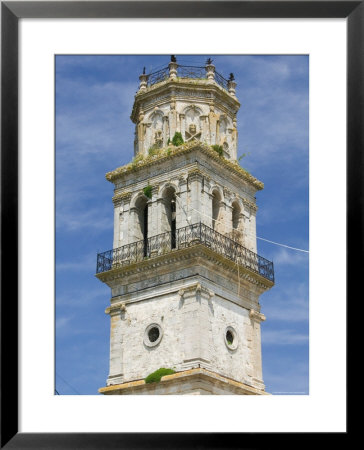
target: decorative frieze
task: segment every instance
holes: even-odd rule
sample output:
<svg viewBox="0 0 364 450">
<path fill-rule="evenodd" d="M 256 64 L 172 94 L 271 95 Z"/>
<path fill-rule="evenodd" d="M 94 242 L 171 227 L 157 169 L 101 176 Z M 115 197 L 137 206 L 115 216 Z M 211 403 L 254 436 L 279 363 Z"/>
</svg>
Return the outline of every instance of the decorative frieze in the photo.
<svg viewBox="0 0 364 450">
<path fill-rule="evenodd" d="M 121 204 L 121 202 L 128 203 L 130 203 L 132 192 L 124 192 L 119 194 L 118 194 L 113 197 L 112 200 L 115 205 L 116 206 Z"/>
<path fill-rule="evenodd" d="M 249 208 L 254 212 L 256 212 L 258 209 L 257 205 L 254 203 L 250 201 L 245 198 L 242 198 L 242 201 L 244 205 L 245 206 Z"/>
</svg>

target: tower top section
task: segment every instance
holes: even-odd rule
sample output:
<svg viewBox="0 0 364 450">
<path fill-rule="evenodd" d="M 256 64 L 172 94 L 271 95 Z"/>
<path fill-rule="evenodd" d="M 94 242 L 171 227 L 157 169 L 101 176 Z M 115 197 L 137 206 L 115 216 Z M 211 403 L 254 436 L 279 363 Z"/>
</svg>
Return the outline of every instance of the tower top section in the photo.
<svg viewBox="0 0 364 450">
<path fill-rule="evenodd" d="M 232 72 L 227 79 L 217 72 L 211 58 L 207 59 L 204 65 L 198 66 L 188 66 L 179 64 L 176 57 L 172 55 L 167 66 L 155 72 L 145 74 L 145 67 L 139 78 L 140 82 L 139 89 L 135 96 L 131 119 L 136 126 L 135 132 L 134 153 L 146 156 L 151 150 L 164 147 L 172 143 L 176 135 L 186 143 L 195 140 L 210 145 L 218 145 L 226 159 L 237 160 L 237 113 L 241 105 L 236 96 L 236 83 Z"/>
</svg>

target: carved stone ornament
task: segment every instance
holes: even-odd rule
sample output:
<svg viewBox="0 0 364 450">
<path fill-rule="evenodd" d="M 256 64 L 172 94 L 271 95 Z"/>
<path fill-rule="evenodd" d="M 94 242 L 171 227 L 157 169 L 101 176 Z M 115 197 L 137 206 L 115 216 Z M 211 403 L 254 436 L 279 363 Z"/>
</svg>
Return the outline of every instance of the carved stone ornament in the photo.
<svg viewBox="0 0 364 450">
<path fill-rule="evenodd" d="M 192 124 L 189 125 L 189 129 L 185 133 L 186 142 L 188 142 L 194 139 L 199 140 L 200 140 L 201 136 L 201 132 L 199 132 L 197 133 L 196 125 L 192 123 Z"/>
<path fill-rule="evenodd" d="M 265 315 L 256 311 L 252 309 L 251 309 L 249 313 L 249 317 L 253 320 L 257 322 L 261 322 L 266 320 L 266 319 Z"/>
</svg>

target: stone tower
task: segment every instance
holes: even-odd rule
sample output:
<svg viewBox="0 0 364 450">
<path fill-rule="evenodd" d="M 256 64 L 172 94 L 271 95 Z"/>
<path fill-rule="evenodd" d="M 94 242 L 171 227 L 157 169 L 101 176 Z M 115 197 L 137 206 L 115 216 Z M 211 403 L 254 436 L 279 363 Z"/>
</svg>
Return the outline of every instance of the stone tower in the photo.
<svg viewBox="0 0 364 450">
<path fill-rule="evenodd" d="M 240 104 L 235 93 L 236 84 L 232 73 L 228 80 L 220 75 L 210 59 L 201 67 L 182 66 L 173 55 L 168 67 L 153 73 L 140 75 L 140 86 L 135 98 L 131 118 L 135 126 L 134 158 L 131 163 L 106 174 L 106 179 L 114 184 L 114 236 L 113 249 L 98 255 L 96 276 L 111 288 L 111 302 L 106 311 L 111 320 L 109 377 L 105 386 L 98 391 L 105 394 L 265 394 L 262 374 L 260 324 L 266 318 L 260 312 L 259 296 L 274 285 L 273 263 L 257 255 L 255 192 L 263 188 L 263 184 L 242 168 L 237 161 L 237 126 L 236 117 Z M 143 379 L 161 367 L 175 372 L 165 376 L 159 382 L 147 383 Z"/>
</svg>

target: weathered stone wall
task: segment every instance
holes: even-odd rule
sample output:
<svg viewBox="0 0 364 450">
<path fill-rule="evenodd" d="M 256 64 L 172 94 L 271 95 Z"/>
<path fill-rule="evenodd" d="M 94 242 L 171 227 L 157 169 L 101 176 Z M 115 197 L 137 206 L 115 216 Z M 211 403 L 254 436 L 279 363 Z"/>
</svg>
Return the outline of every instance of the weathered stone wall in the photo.
<svg viewBox="0 0 364 450">
<path fill-rule="evenodd" d="M 152 165 L 140 170 L 132 175 L 126 174 L 123 178 L 123 183 L 116 183 L 114 202 L 114 249 L 142 239 L 142 234 L 140 230 L 140 210 L 137 205 L 147 203 L 148 207 L 148 237 L 157 235 L 169 230 L 166 217 L 165 193 L 170 189 L 174 190 L 176 197 L 176 228 L 182 228 L 188 225 L 201 222 L 221 233 L 232 238 L 250 250 L 256 253 L 256 218 L 255 189 L 248 183 L 234 178 L 228 170 L 218 166 L 198 151 L 198 147 L 186 158 L 175 156 L 172 167 L 166 160 L 156 167 Z M 213 197 L 215 192 L 219 193 L 220 199 L 218 220 L 213 223 Z M 233 216 L 233 204 L 239 208 L 239 224 L 234 233 L 232 228 Z M 151 185 L 151 199 L 144 196 L 143 189 Z"/>
<path fill-rule="evenodd" d="M 135 123 L 135 154 L 148 155 L 149 148 L 158 147 L 163 147 L 167 145 L 169 139 L 172 140 L 175 133 L 180 132 L 186 143 L 194 139 L 210 145 L 219 145 L 223 146 L 225 158 L 237 160 L 237 130 L 236 115 L 240 105 L 235 96 L 220 87 L 212 80 L 183 80 L 174 78 L 163 82 L 137 93 L 134 104 L 132 118 Z"/>
<path fill-rule="evenodd" d="M 202 367 L 259 389 L 263 389 L 260 354 L 260 320 L 252 320 L 251 313 L 259 310 L 258 296 L 259 292 L 253 289 L 249 290 L 250 283 L 241 280 L 240 296 L 228 289 L 229 281 L 225 274 L 225 283 L 221 278 L 216 280 L 212 269 L 206 268 L 205 277 L 191 276 L 193 270 L 184 269 L 180 280 L 170 281 L 172 273 L 161 276 L 153 282 L 150 277 L 135 284 L 128 283 L 128 287 L 132 286 L 132 293 L 125 293 L 125 289 L 119 290 L 116 284 L 113 290 L 114 296 L 111 308 L 111 346 L 109 384 L 116 384 L 145 378 L 149 374 L 161 367 L 170 368 L 179 371 Z M 159 327 L 162 337 L 157 345 L 149 345 L 145 334 L 148 327 L 153 324 Z M 228 326 L 234 333 L 234 344 L 231 348 L 226 341 L 226 334 Z M 236 276 L 230 280 L 230 287 L 236 287 Z"/>
</svg>

